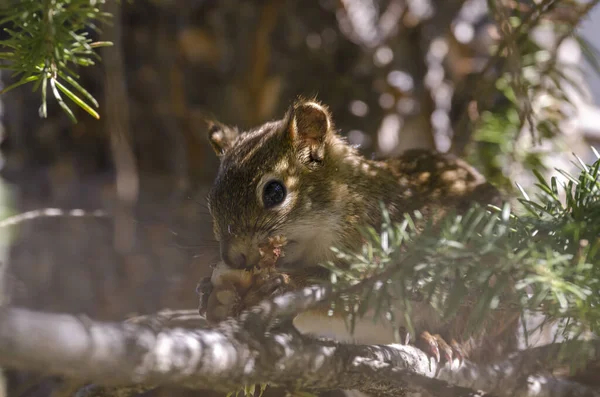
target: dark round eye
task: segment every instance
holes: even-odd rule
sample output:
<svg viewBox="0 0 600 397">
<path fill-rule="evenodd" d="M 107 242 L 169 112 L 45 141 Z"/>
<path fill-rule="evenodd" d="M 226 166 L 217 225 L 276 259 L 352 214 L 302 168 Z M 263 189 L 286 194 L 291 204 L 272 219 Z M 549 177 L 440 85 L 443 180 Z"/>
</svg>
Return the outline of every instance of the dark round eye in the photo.
<svg viewBox="0 0 600 397">
<path fill-rule="evenodd" d="M 265 208 L 270 208 L 275 206 L 283 202 L 286 196 L 286 190 L 283 184 L 278 181 L 273 180 L 266 183 L 264 187 L 263 194 L 263 204 Z"/>
</svg>

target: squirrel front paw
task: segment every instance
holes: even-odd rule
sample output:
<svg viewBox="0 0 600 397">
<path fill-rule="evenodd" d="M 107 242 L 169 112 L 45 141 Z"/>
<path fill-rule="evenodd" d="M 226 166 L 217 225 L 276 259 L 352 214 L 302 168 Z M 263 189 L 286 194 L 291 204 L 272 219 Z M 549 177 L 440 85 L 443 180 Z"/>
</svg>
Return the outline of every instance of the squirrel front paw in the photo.
<svg viewBox="0 0 600 397">
<path fill-rule="evenodd" d="M 243 310 L 242 297 L 252 284 L 254 275 L 250 272 L 242 270 L 226 270 L 221 267 L 217 267 L 211 276 L 201 280 L 197 287 L 197 291 L 200 297 L 199 313 L 204 315 L 207 321 L 214 324 L 222 321 L 229 317 L 236 317 Z"/>
<path fill-rule="evenodd" d="M 246 307 L 250 307 L 254 306 L 263 300 L 282 294 L 291 290 L 292 286 L 291 278 L 287 274 L 279 273 L 263 273 L 248 290 L 243 298 L 243 305 Z"/>
<path fill-rule="evenodd" d="M 454 359 L 458 359 L 460 366 L 466 357 L 460 345 L 453 339 L 452 339 L 449 345 L 439 334 L 432 335 L 428 332 L 424 330 L 420 335 L 415 344 L 420 349 L 424 351 L 429 356 L 434 357 L 437 363 L 444 362 L 452 364 Z"/>
<path fill-rule="evenodd" d="M 199 312 L 204 315 L 209 323 L 218 323 L 229 317 L 236 317 L 244 310 L 256 305 L 261 301 L 291 290 L 292 283 L 289 275 L 266 270 L 257 269 L 252 271 L 242 270 L 233 270 L 221 273 L 212 280 L 202 280 L 198 286 L 197 291 L 201 295 Z"/>
<path fill-rule="evenodd" d="M 214 324 L 218 323 L 230 317 L 237 317 L 242 309 L 242 300 L 237 290 L 231 285 L 221 285 L 223 286 L 214 287 L 208 299 L 205 315 L 208 322 Z"/>
<path fill-rule="evenodd" d="M 198 310 L 200 315 L 205 316 L 206 314 L 208 303 L 208 299 L 213 289 L 213 285 L 211 281 L 211 277 L 204 277 L 198 284 L 196 288 L 196 292 L 199 296 L 199 305 Z"/>
<path fill-rule="evenodd" d="M 237 290 L 234 284 L 230 282 L 221 282 L 216 287 L 212 282 L 210 277 L 206 277 L 199 282 L 196 291 L 200 297 L 199 302 L 199 313 L 206 318 L 209 323 L 218 323 L 224 320 L 228 317 L 235 316 L 239 310 L 241 299 Z"/>
</svg>

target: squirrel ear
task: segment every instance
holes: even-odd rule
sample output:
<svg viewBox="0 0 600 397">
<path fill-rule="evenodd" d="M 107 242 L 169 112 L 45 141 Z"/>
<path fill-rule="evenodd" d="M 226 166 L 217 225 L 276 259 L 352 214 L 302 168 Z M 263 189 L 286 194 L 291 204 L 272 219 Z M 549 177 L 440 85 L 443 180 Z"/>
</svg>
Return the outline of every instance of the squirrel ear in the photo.
<svg viewBox="0 0 600 397">
<path fill-rule="evenodd" d="M 227 126 L 215 121 L 208 121 L 208 132 L 209 140 L 213 149 L 218 156 L 223 155 L 227 150 L 231 148 L 237 139 L 239 135 L 237 128 Z"/>
<path fill-rule="evenodd" d="M 293 141 L 300 145 L 299 146 L 308 148 L 311 160 L 318 161 L 322 161 L 324 154 L 324 142 L 327 135 L 332 127 L 331 117 L 327 109 L 322 105 L 313 101 L 303 101 L 295 104 L 292 109 L 288 129 Z"/>
</svg>

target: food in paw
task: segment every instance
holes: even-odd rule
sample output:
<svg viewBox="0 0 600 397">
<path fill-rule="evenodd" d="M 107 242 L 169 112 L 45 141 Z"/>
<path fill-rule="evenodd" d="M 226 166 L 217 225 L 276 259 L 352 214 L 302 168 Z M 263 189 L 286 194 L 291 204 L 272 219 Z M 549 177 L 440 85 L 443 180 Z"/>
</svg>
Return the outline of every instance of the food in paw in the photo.
<svg viewBox="0 0 600 397">
<path fill-rule="evenodd" d="M 208 321 L 212 323 L 217 323 L 229 317 L 237 317 L 243 310 L 258 304 L 261 300 L 286 291 L 290 283 L 290 277 L 285 274 L 276 272 L 276 261 L 284 255 L 283 250 L 286 240 L 284 236 L 274 236 L 269 238 L 259 245 L 260 259 L 257 265 L 249 269 L 238 270 L 230 268 L 221 263 L 216 266 L 210 278 L 210 287 L 206 286 L 205 280 L 198 286 L 204 290 L 201 299 L 200 312 L 205 315 Z"/>
</svg>

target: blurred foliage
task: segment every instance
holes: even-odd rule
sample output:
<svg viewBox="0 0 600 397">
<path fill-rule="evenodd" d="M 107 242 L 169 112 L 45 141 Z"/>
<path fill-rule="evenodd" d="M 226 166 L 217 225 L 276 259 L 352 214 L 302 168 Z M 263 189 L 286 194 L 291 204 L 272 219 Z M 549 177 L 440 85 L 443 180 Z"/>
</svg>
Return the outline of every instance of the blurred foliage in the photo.
<svg viewBox="0 0 600 397">
<path fill-rule="evenodd" d="M 575 92 L 581 97 L 586 97 L 585 82 L 580 80 L 583 73 L 580 63 L 565 62 L 560 55 L 561 46 L 571 37 L 579 44 L 586 59 L 598 74 L 598 53 L 593 46 L 578 34 L 576 28 L 598 1 L 579 3 L 544 0 L 536 5 L 537 10 L 523 12 L 519 2 L 512 10 L 500 10 L 496 2 L 488 2 L 497 22 L 502 39 L 492 50 L 500 63 L 500 73 L 494 78 L 492 91 L 496 98 L 495 106 L 481 109 L 468 153 L 470 160 L 480 168 L 492 182 L 508 191 L 512 191 L 514 172 L 510 167 L 518 163 L 528 170 L 548 171 L 543 158 L 553 153 L 552 149 L 540 147 L 544 142 L 553 141 L 563 150 L 567 149 L 560 137 L 564 134 L 565 122 L 577 113 Z M 550 35 L 551 39 L 541 40 L 535 34 L 536 29 Z"/>
<path fill-rule="evenodd" d="M 471 160 L 495 183 L 507 190 L 512 190 L 513 163 L 529 169 L 543 166 L 547 150 L 529 150 L 534 146 L 547 141 L 560 142 L 562 123 L 574 112 L 567 110 L 573 99 L 568 89 L 580 90 L 581 82 L 573 81 L 572 66 L 560 61 L 558 54 L 562 43 L 571 38 L 577 40 L 587 61 L 598 69 L 597 55 L 592 45 L 579 36 L 576 28 L 598 1 L 584 3 L 571 0 L 511 1 L 487 1 L 488 22 L 470 21 L 487 39 L 473 39 L 468 43 L 456 36 L 456 17 L 482 6 L 483 1 L 472 0 L 451 5 L 436 2 L 420 7 L 394 0 L 346 0 L 337 5 L 322 0 L 313 12 L 335 12 L 337 23 L 333 30 L 314 33 L 304 30 L 309 26 L 298 26 L 287 45 L 304 38 L 312 53 L 304 56 L 320 56 L 314 50 L 332 45 L 333 34 L 340 33 L 363 52 L 355 66 L 362 70 L 352 78 L 342 77 L 333 84 L 318 83 L 302 94 L 349 91 L 340 85 L 365 84 L 358 75 L 373 74 L 379 95 L 379 111 L 358 89 L 356 98 L 348 98 L 350 113 L 357 115 L 349 139 L 369 151 L 372 142 L 380 144 L 375 150 L 384 155 L 415 146 L 433 146 L 443 151 L 447 150 L 444 135 L 451 138 L 450 150 Z M 5 61 L 4 68 L 13 71 L 18 78 L 1 92 L 5 92 L 27 83 L 34 83 L 34 90 L 41 89 L 40 115 L 47 117 L 47 87 L 71 120 L 76 121 L 75 113 L 62 97 L 65 96 L 95 118 L 99 118 L 98 102 L 81 81 L 79 67 L 94 65 L 100 59 L 95 48 L 112 44 L 92 38 L 99 33 L 97 22 L 107 22 L 112 16 L 102 10 L 105 0 L 45 0 L 7 1 L 2 2 L 4 18 L 0 22 L 7 36 L 0 44 L 8 50 L 0 54 Z M 277 41 L 269 36 L 296 6 L 294 1 L 257 3 L 249 2 L 237 7 L 229 0 L 218 7 L 226 10 L 231 6 L 238 14 L 227 16 L 244 20 L 252 8 L 263 8 L 259 28 L 249 48 L 254 52 L 246 76 L 239 70 L 235 96 L 246 103 L 240 114 L 252 125 L 270 118 L 282 107 L 276 105 L 282 93 L 281 76 L 268 72 L 277 63 L 269 60 L 277 49 Z M 184 29 L 178 40 L 185 57 L 200 57 L 212 64 L 226 55 L 227 39 L 217 37 L 204 29 Z M 458 68 L 452 62 L 465 63 L 483 57 L 486 61 L 483 67 L 472 65 L 458 74 L 446 70 L 443 81 L 433 86 L 421 83 L 437 65 L 430 53 L 440 37 L 452 45 L 441 63 L 446 69 Z M 206 8 L 204 16 L 212 15 L 213 1 L 157 1 L 150 4 L 163 12 L 171 14 L 177 7 L 190 11 Z M 438 127 L 432 120 L 441 110 L 460 115 L 448 126 Z M 448 102 L 447 98 L 436 99 L 444 86 L 454 87 L 452 109 L 438 109 L 440 102 Z M 380 117 L 379 130 L 363 132 L 361 120 L 368 111 L 371 118 Z M 553 45 L 542 45 L 534 36 L 539 27 L 553 31 Z M 413 69 L 394 60 L 405 55 L 415 60 Z M 400 116 L 399 126 L 404 132 L 397 133 L 390 129 L 396 115 Z M 526 129 L 531 135 L 531 142 L 523 143 Z M 399 38 L 405 38 L 417 48 L 411 49 Z M 392 134 L 408 134 L 415 130 L 400 140 Z M 420 33 L 426 26 L 429 32 L 425 35 Z M 178 57 L 166 52 L 163 57 Z M 469 108 L 476 108 L 475 115 Z"/>
</svg>

